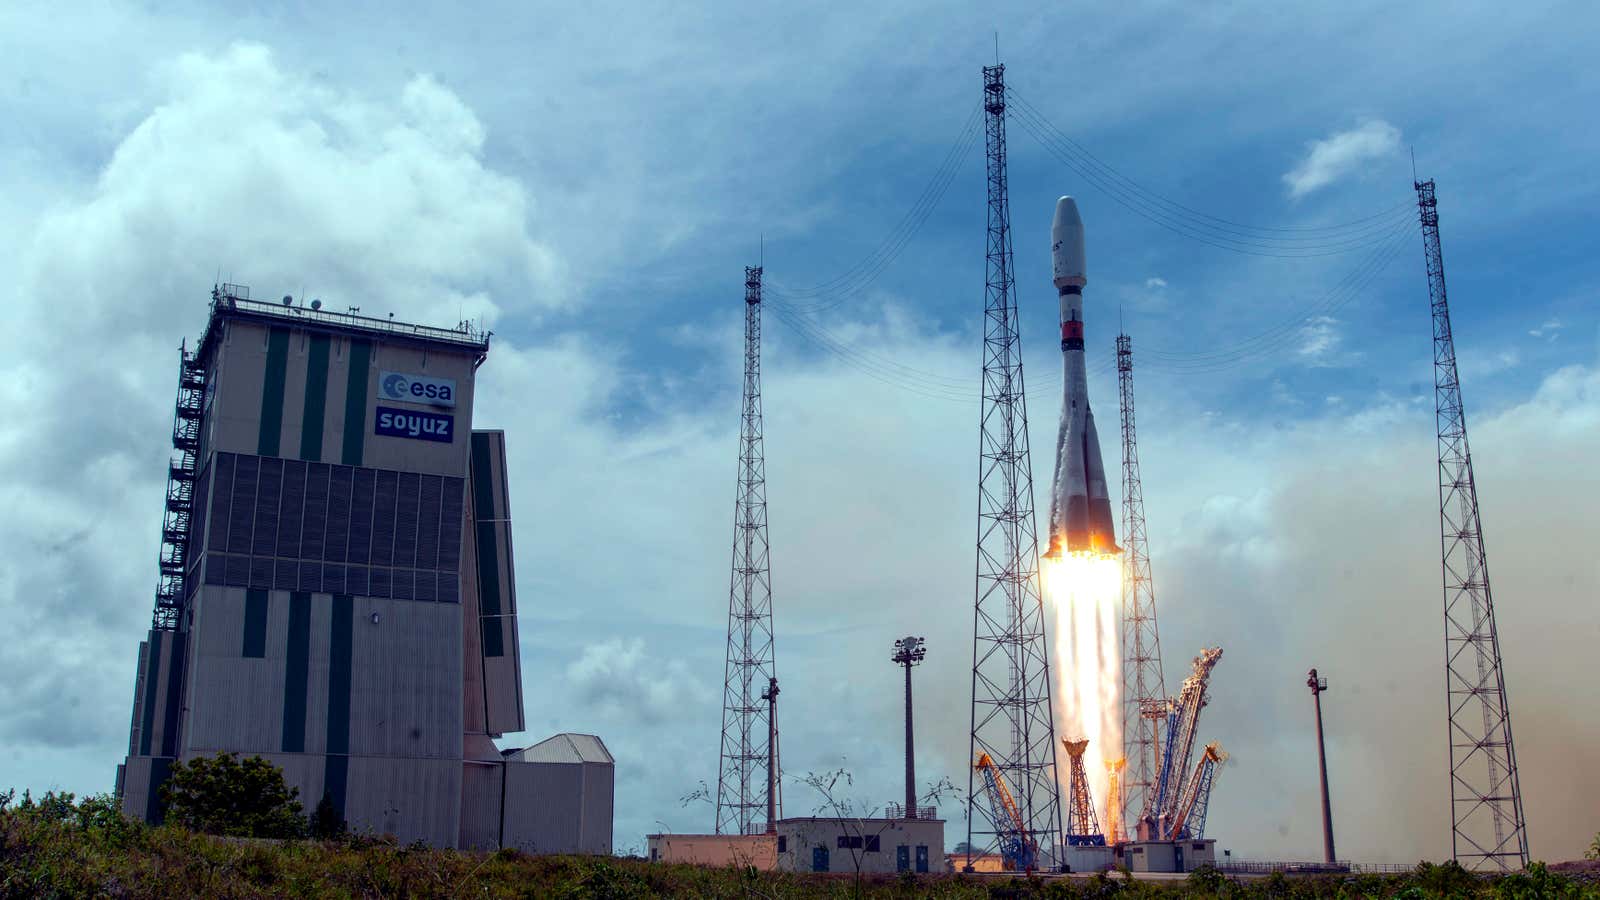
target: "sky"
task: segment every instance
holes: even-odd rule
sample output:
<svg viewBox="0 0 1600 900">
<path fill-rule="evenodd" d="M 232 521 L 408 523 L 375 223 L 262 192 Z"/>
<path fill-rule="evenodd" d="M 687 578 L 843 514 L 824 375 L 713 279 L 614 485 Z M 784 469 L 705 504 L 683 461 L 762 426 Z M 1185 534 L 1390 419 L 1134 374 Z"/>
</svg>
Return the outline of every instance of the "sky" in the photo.
<svg viewBox="0 0 1600 900">
<path fill-rule="evenodd" d="M 901 698 L 891 643 L 909 632 L 929 639 L 917 677 L 918 774 L 966 783 L 985 221 L 980 67 L 1007 64 L 1010 199 L 1032 447 L 1052 447 L 1060 382 L 1046 244 L 1055 198 L 1076 195 L 1087 229 L 1090 380 L 1109 469 L 1120 469 L 1112 343 L 1119 322 L 1134 341 L 1139 446 L 1166 680 L 1173 691 L 1201 646 L 1223 645 L 1200 735 L 1229 749 L 1207 828 L 1237 858 L 1318 858 L 1321 845 L 1312 711 L 1304 671 L 1322 671 L 1334 820 L 1341 857 L 1398 864 L 1449 855 L 1430 319 L 1411 169 L 1437 181 L 1446 270 L 1533 856 L 1571 860 L 1600 828 L 1600 714 L 1587 696 L 1600 629 L 1596 457 L 1600 450 L 1600 317 L 1596 313 L 1600 133 L 1576 112 L 1600 106 L 1590 52 L 1600 14 L 1586 3 L 1094 4 L 547 4 L 15 2 L 0 8 L 0 299 L 3 303 L 0 444 L 0 614 L 17 637 L 0 643 L 0 785 L 107 791 L 125 750 L 137 644 L 149 621 L 178 344 L 199 335 L 217 279 L 425 323 L 483 322 L 495 335 L 479 379 L 475 425 L 507 430 L 528 732 L 501 741 L 519 747 L 561 730 L 601 734 L 617 758 L 616 850 L 639 850 L 647 832 L 710 830 L 712 806 L 682 798 L 716 777 L 742 358 L 743 266 L 766 266 L 763 387 L 784 768 L 792 776 L 846 767 L 861 809 L 901 796 Z M 821 801 L 797 780 L 785 784 L 785 811 L 809 815 Z M 949 845 L 965 837 L 960 803 L 945 802 Z M 1035 484 L 1048 484 L 1048 453 L 1034 454 Z"/>
</svg>

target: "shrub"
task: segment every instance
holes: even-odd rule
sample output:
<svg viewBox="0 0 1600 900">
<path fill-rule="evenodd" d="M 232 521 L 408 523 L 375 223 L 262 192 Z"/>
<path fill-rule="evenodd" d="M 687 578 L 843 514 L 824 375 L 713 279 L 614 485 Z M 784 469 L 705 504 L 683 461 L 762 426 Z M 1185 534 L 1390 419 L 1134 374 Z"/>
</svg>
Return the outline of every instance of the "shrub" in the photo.
<svg viewBox="0 0 1600 900">
<path fill-rule="evenodd" d="M 170 778 L 162 785 L 160 793 L 168 822 L 196 831 L 227 836 L 269 838 L 296 838 L 304 836 L 307 824 L 297 797 L 298 791 L 286 785 L 281 771 L 258 755 L 240 761 L 235 753 L 221 753 L 213 758 L 200 758 L 173 765 Z"/>
<path fill-rule="evenodd" d="M 1190 892 L 1211 895 L 1217 894 L 1227 885 L 1228 881 L 1226 877 L 1211 864 L 1202 864 L 1191 871 L 1186 880 L 1187 887 Z"/>
<path fill-rule="evenodd" d="M 326 791 L 314 810 L 309 823 L 309 830 L 311 837 L 321 840 L 336 840 L 344 837 L 348 831 L 347 822 L 334 803 L 331 793 Z"/>
</svg>

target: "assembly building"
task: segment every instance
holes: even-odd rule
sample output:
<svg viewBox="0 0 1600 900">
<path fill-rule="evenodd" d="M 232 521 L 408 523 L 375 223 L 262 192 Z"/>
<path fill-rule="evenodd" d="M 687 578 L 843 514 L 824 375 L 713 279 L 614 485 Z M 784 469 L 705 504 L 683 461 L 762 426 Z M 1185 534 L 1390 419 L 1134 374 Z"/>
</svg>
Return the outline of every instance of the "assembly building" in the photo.
<svg viewBox="0 0 1600 900">
<path fill-rule="evenodd" d="M 612 845 L 613 762 L 602 741 L 593 735 L 561 734 L 528 748 L 502 751 L 493 740 L 525 729 L 504 432 L 471 427 L 475 374 L 486 359 L 490 338 L 466 325 L 443 329 L 323 310 L 318 303 L 252 301 L 242 286 L 224 285 L 213 291 L 209 320 L 197 346 L 182 352 L 154 621 L 139 650 L 129 748 L 116 783 L 126 814 L 159 822 L 159 788 L 174 762 L 229 751 L 265 757 L 281 769 L 308 809 L 328 796 L 355 830 L 447 847 L 609 853 Z"/>
</svg>

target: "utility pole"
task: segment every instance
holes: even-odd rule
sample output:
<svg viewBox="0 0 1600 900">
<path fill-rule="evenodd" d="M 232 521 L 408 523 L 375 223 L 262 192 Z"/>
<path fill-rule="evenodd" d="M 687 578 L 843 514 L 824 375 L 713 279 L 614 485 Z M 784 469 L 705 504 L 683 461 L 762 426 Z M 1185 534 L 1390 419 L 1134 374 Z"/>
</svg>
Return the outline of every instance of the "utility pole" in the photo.
<svg viewBox="0 0 1600 900">
<path fill-rule="evenodd" d="M 760 698 L 768 702 L 768 727 L 767 804 L 766 834 L 775 834 L 777 815 L 776 810 L 778 765 L 776 756 L 778 743 L 777 736 L 776 704 L 779 693 L 778 683 L 776 677 L 769 677 L 769 685 Z"/>
<path fill-rule="evenodd" d="M 1316 729 L 1319 757 L 1323 826 L 1326 863 L 1332 866 L 1335 862 L 1335 854 L 1324 740 L 1320 702 L 1320 694 L 1328 688 L 1327 678 L 1318 676 L 1318 671 L 1314 668 L 1309 671 L 1307 683 L 1313 695 L 1316 715 Z"/>
<path fill-rule="evenodd" d="M 912 687 L 911 668 L 925 659 L 926 651 L 923 637 L 908 636 L 895 642 L 895 652 L 891 660 L 905 668 L 905 735 L 906 749 L 905 762 L 906 794 L 905 817 L 909 819 L 918 817 L 915 768 Z"/>
</svg>

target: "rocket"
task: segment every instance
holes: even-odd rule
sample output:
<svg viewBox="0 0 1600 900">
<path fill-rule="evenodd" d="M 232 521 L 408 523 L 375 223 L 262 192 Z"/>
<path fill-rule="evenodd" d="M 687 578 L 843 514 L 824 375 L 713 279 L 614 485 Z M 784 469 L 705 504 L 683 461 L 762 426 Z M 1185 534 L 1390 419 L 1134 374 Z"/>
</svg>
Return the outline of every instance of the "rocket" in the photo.
<svg viewBox="0 0 1600 900">
<path fill-rule="evenodd" d="M 1054 282 L 1059 300 L 1064 396 L 1056 451 L 1055 472 L 1052 484 L 1048 558 L 1075 552 L 1118 553 L 1104 467 L 1094 420 L 1088 398 L 1084 349 L 1083 293 L 1086 277 L 1083 224 L 1073 197 L 1060 197 L 1056 206 L 1051 231 Z"/>
</svg>

